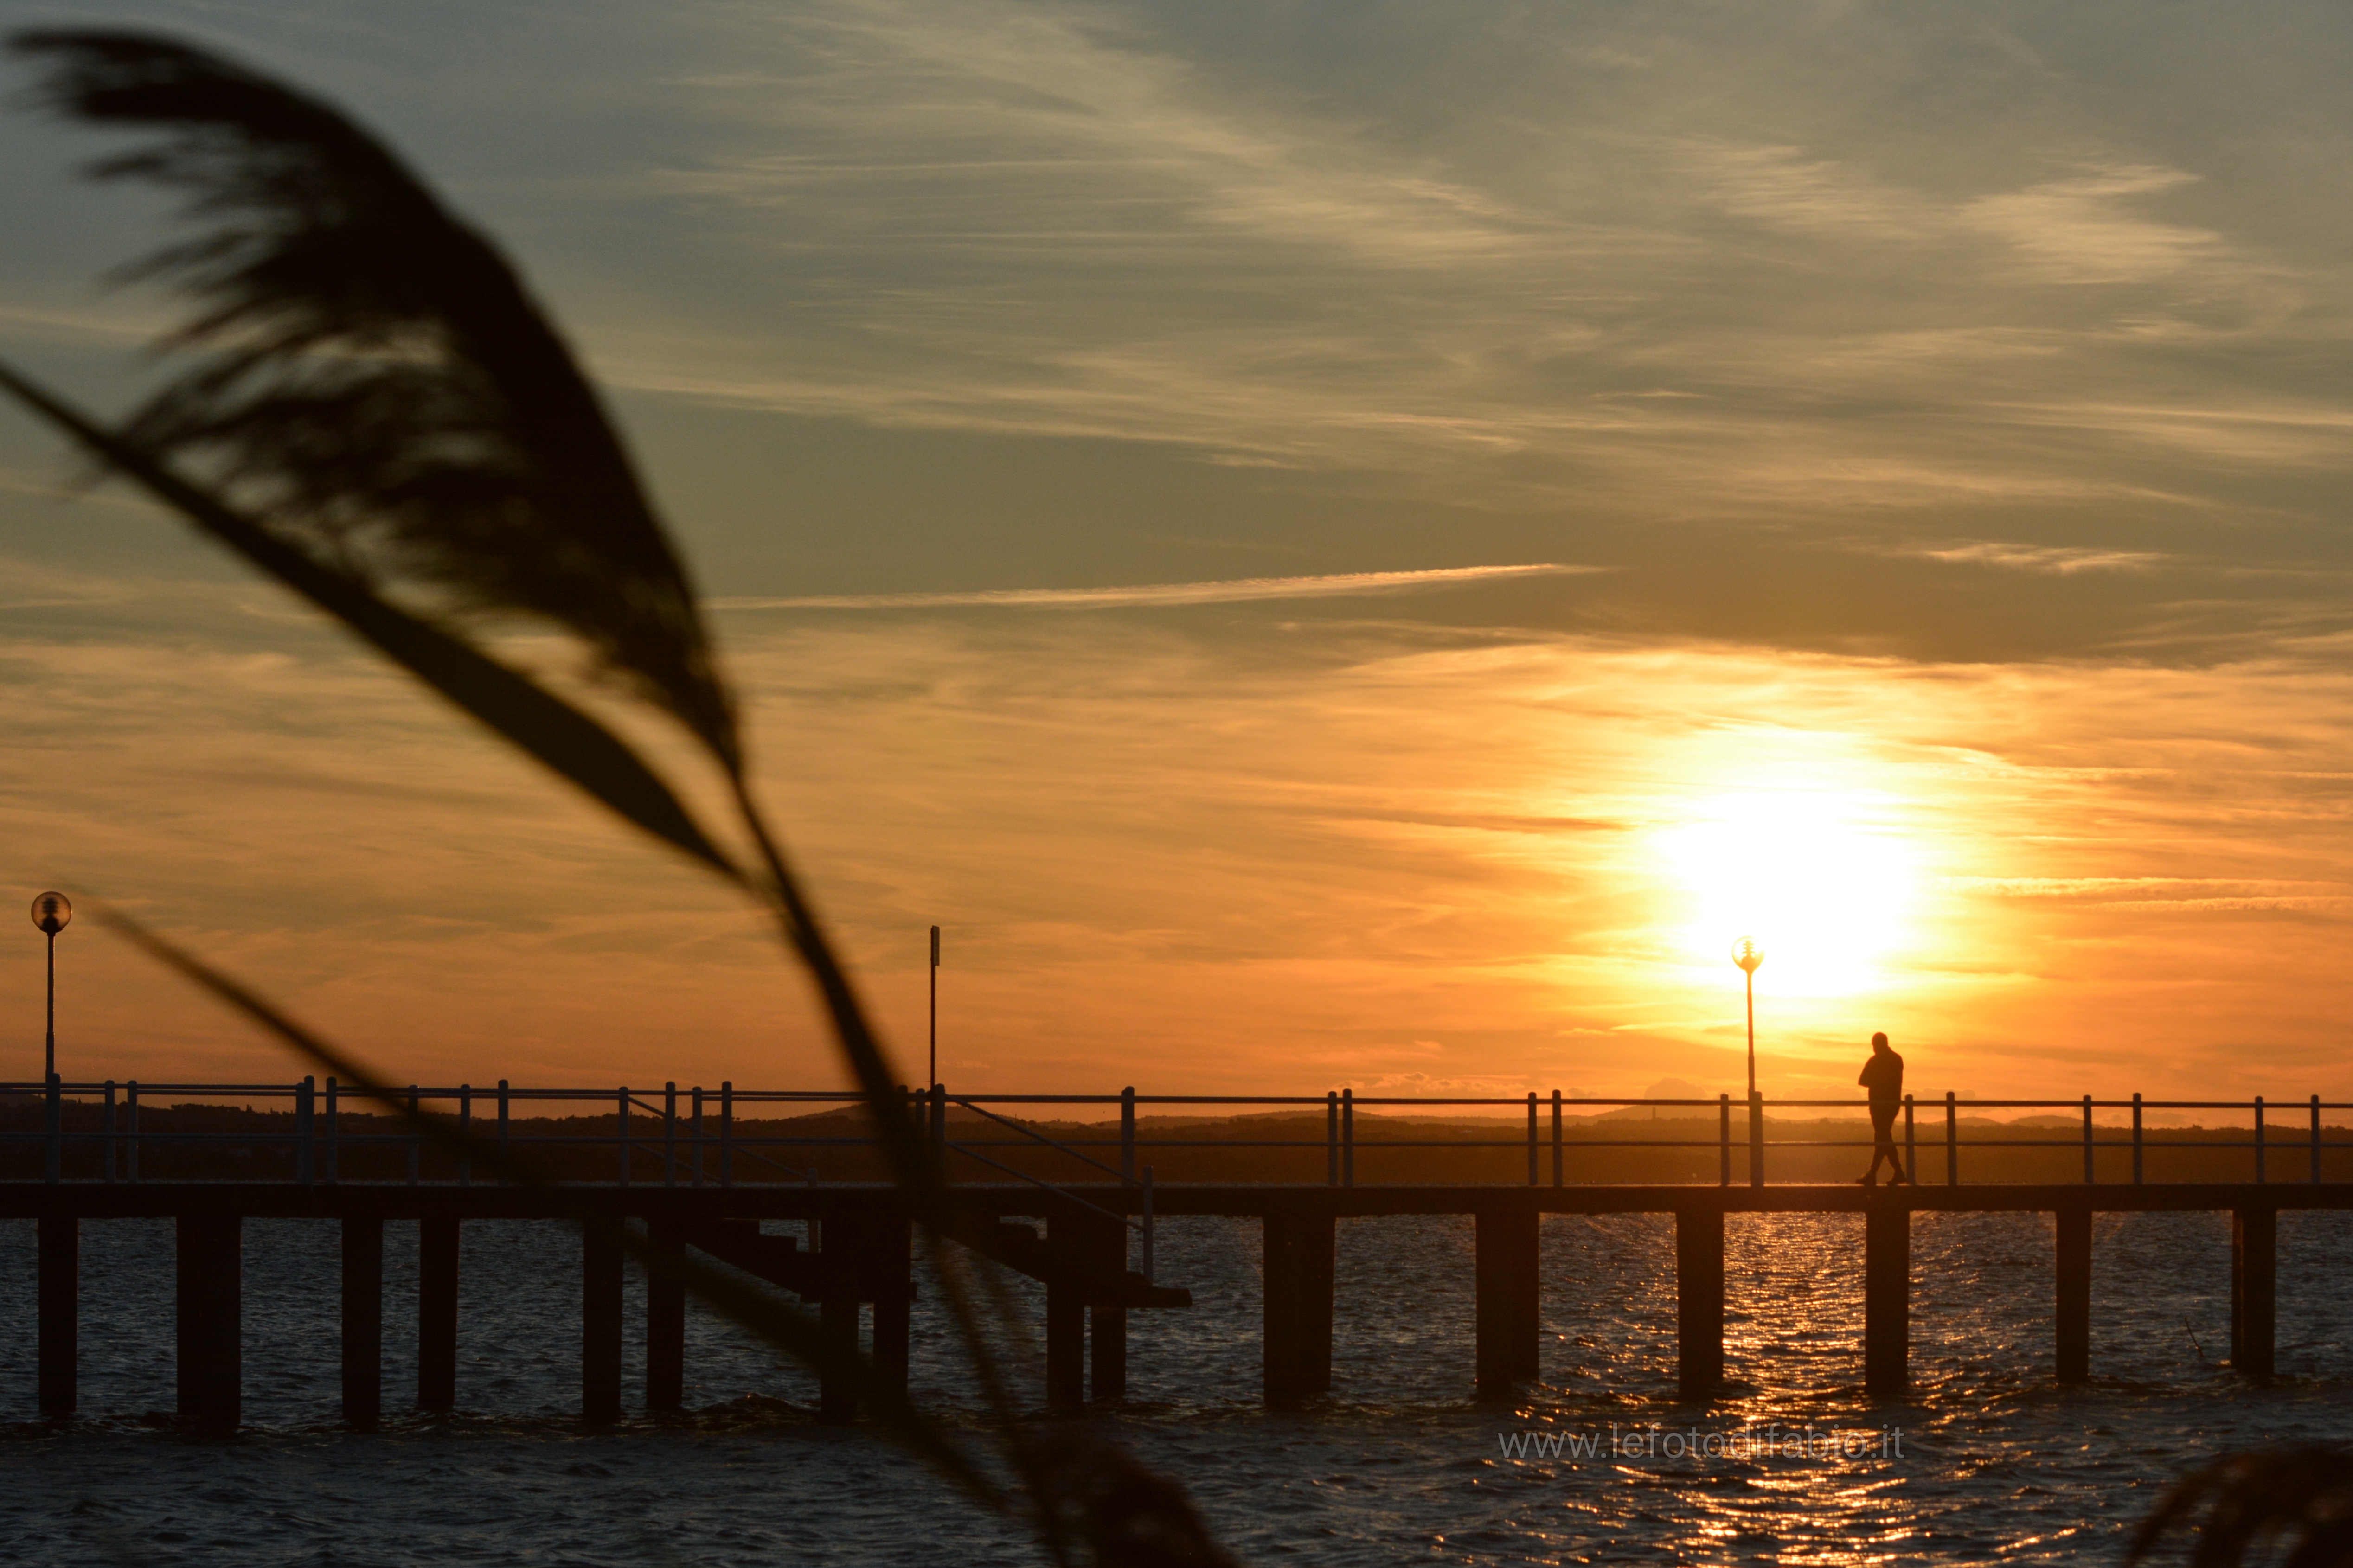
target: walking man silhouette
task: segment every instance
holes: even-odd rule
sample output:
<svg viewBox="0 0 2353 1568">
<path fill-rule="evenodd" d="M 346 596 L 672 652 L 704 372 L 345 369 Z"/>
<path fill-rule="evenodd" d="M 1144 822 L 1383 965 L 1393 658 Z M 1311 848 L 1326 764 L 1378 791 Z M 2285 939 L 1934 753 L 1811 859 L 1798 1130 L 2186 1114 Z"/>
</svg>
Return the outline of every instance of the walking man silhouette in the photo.
<svg viewBox="0 0 2353 1568">
<path fill-rule="evenodd" d="M 1904 1066 L 1903 1058 L 1891 1048 L 1884 1032 L 1872 1036 L 1872 1055 L 1860 1072 L 1857 1082 L 1867 1089 L 1874 1141 L 1872 1164 L 1858 1183 L 1874 1186 L 1880 1163 L 1883 1158 L 1890 1169 L 1891 1184 L 1907 1181 L 1893 1135 L 1893 1123 L 1901 1103 Z"/>
</svg>

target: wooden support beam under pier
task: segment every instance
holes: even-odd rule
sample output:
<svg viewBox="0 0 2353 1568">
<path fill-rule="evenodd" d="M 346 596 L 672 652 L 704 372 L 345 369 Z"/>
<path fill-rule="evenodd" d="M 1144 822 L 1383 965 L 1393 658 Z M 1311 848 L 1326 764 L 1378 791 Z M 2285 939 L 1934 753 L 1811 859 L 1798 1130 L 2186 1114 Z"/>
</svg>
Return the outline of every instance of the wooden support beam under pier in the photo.
<svg viewBox="0 0 2353 1568">
<path fill-rule="evenodd" d="M 417 1248 L 418 1313 L 417 1318 L 417 1409 L 432 1413 L 447 1413 L 456 1407 L 457 1348 L 461 1223 L 455 1215 L 433 1215 L 418 1220 Z"/>
<path fill-rule="evenodd" d="M 645 1342 L 645 1407 L 650 1413 L 676 1413 L 684 1407 L 684 1353 L 685 1291 L 683 1272 L 686 1245 L 684 1231 L 675 1224 L 659 1223 L 649 1228 L 649 1250 L 651 1255 L 646 1272 L 644 1324 Z"/>
<path fill-rule="evenodd" d="M 357 1430 L 373 1430 L 380 1424 L 382 1405 L 384 1219 L 372 1215 L 348 1215 L 342 1220 L 341 1339 L 342 1406 L 345 1423 Z"/>
<path fill-rule="evenodd" d="M 2088 1206 L 2067 1206 L 2055 1212 L 2055 1301 L 2054 1328 L 2056 1378 L 2060 1383 L 2082 1383 L 2089 1380 L 2092 1238 L 2092 1213 Z"/>
<path fill-rule="evenodd" d="M 37 1222 L 37 1402 L 40 1415 L 55 1421 L 73 1416 L 78 1400 L 79 1220 L 69 1215 L 45 1215 Z"/>
<path fill-rule="evenodd" d="M 1089 1400 L 1098 1404 L 1124 1400 L 1126 1395 L 1127 1376 L 1126 1350 L 1127 1310 L 1124 1306 L 1097 1304 L 1089 1306 Z"/>
<path fill-rule="evenodd" d="M 889 1386 L 903 1394 L 909 1386 L 912 1342 L 913 1273 L 913 1227 L 904 1211 L 891 1207 L 878 1214 L 866 1229 L 864 1251 L 871 1308 L 871 1359 L 877 1374 Z"/>
<path fill-rule="evenodd" d="M 1293 1207 L 1269 1212 L 1262 1225 L 1262 1385 L 1265 1403 L 1286 1408 L 1331 1390 L 1332 1372 L 1335 1222 L 1327 1206 Z"/>
<path fill-rule="evenodd" d="M 2232 1318 L 2231 1359 L 2233 1369 L 2249 1377 L 2268 1378 L 2274 1374 L 2276 1312 L 2276 1211 L 2266 1206 L 2234 1209 L 2232 1228 Z"/>
<path fill-rule="evenodd" d="M 618 1220 L 592 1218 L 582 1225 L 582 1408 L 584 1421 L 592 1426 L 615 1425 L 621 1417 L 621 1383 L 624 1257 Z"/>
<path fill-rule="evenodd" d="M 183 1422 L 203 1431 L 234 1430 L 241 1420 L 241 1221 L 235 1216 L 182 1215 L 176 1222 L 176 1300 L 177 1413 Z"/>
<path fill-rule="evenodd" d="M 1873 1202 L 1865 1210 L 1865 1388 L 1873 1397 L 1901 1397 L 1908 1387 L 1908 1315 L 1910 1209 L 1897 1201 Z"/>
<path fill-rule="evenodd" d="M 823 1249 L 816 1255 L 821 1270 L 819 1309 L 820 1327 L 838 1352 L 846 1358 L 857 1355 L 861 1318 L 854 1230 L 846 1220 L 829 1220 L 823 1226 Z M 820 1375 L 819 1420 L 828 1425 L 851 1425 L 858 1409 L 855 1385 L 846 1377 L 828 1373 Z"/>
<path fill-rule="evenodd" d="M 1084 1406 L 1084 1362 L 1085 1294 L 1079 1275 L 1078 1260 L 1084 1256 L 1090 1229 L 1077 1214 L 1058 1214 L 1048 1219 L 1047 1244 L 1058 1257 L 1058 1266 L 1047 1280 L 1045 1316 L 1047 1402 L 1050 1409 L 1065 1414 L 1075 1413 Z"/>
<path fill-rule="evenodd" d="M 1508 1397 L 1518 1384 L 1535 1381 L 1539 1373 L 1540 1292 L 1538 1211 L 1531 1205 L 1517 1204 L 1482 1207 L 1475 1215 L 1475 1384 L 1481 1397 Z"/>
<path fill-rule="evenodd" d="M 1720 1390 L 1724 1380 L 1725 1228 L 1723 1210 L 1712 1207 L 1681 1209 L 1675 1215 L 1679 1394 L 1686 1400 L 1709 1399 Z"/>
</svg>

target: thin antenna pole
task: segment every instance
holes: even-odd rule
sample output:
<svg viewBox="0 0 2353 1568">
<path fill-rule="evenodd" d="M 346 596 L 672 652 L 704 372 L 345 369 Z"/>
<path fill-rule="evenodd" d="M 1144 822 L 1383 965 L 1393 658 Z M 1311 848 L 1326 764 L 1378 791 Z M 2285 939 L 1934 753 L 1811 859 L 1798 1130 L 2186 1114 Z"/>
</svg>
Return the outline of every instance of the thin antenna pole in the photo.
<svg viewBox="0 0 2353 1568">
<path fill-rule="evenodd" d="M 930 1005 L 929 1049 L 929 1083 L 935 1086 L 939 1081 L 937 1064 L 937 980 L 941 952 L 941 927 L 933 924 L 930 928 L 930 956 L 929 977 Z"/>
</svg>

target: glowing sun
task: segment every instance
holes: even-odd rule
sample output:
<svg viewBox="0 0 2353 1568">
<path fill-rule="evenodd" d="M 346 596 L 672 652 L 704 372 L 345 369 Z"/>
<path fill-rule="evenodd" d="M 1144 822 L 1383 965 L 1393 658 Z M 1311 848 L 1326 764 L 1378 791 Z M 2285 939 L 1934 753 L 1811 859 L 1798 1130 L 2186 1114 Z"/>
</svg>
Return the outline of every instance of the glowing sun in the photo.
<svg viewBox="0 0 2353 1568">
<path fill-rule="evenodd" d="M 1721 795 L 1699 801 L 1686 823 L 1662 830 L 1659 846 L 1684 891 L 1682 908 L 1673 921 L 1676 945 L 1699 963 L 1728 966 L 1731 943 L 1741 935 L 1753 935 L 1768 955 L 1757 983 L 1785 995 L 1840 995 L 1868 989 L 1877 981 L 1883 960 L 1906 940 L 1918 858 L 1900 835 L 1875 818 L 1883 815 L 1868 796 L 1848 792 L 1784 788 Z"/>
</svg>

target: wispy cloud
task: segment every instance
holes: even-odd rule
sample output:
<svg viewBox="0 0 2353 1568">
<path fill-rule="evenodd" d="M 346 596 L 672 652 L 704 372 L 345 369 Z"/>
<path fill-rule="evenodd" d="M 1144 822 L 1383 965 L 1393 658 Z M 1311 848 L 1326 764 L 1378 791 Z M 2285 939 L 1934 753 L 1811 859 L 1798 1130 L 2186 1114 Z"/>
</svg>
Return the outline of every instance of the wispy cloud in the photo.
<svg viewBox="0 0 2353 1568">
<path fill-rule="evenodd" d="M 1703 46 L 1662 22 L 1553 14 L 1512 47 L 1475 26 L 1445 34 L 1366 22 L 1343 73 L 1309 53 L 1227 49 L 1218 31 L 1155 7 L 1057 3 L 930 8 L 885 0 L 817 0 L 785 11 L 733 12 L 707 64 L 670 82 L 715 128 L 695 156 L 670 158 L 641 194 L 724 240 L 708 310 L 630 301 L 631 319 L 594 334 L 598 365 L 620 384 L 714 401 L 897 426 L 1150 441 L 1226 464 L 1395 476 L 1417 495 L 1634 518 L 1769 510 L 1788 519 L 2020 500 L 2100 518 L 2150 499 L 2227 519 L 2266 480 L 2242 466 L 2264 441 L 2304 440 L 2307 461 L 2334 461 L 2322 427 L 2242 429 L 2165 411 L 2249 408 L 2244 356 L 2347 333 L 2353 303 L 2326 269 L 2266 248 L 2265 203 L 2221 150 L 2191 158 L 2129 117 L 2061 93 L 2021 55 L 2009 90 L 2033 116 L 1989 116 L 1998 91 L 1929 92 L 1863 124 L 1826 110 L 1814 95 L 1827 67 L 1799 34 L 1738 30 Z M 1963 43 L 1926 20 L 1887 43 L 1916 67 Z M 2317 386 L 2263 400 L 2288 419 L 2336 412 Z M 1620 68 L 1672 45 L 1683 89 Z"/>
<path fill-rule="evenodd" d="M 1520 578 L 1584 574 L 1604 569 L 1576 564 L 1539 563 L 1240 579 L 1073 589 L 1021 589 L 960 592 L 772 597 L 718 597 L 705 601 L 711 609 L 727 611 L 804 609 L 886 610 L 961 607 L 1070 608 L 1188 605 L 1267 600 L 1369 595 Z"/>
<path fill-rule="evenodd" d="M 1946 543 L 1923 542 L 1883 547 L 1880 552 L 1957 564 L 1977 565 L 2065 575 L 2092 571 L 2144 570 L 2166 563 L 2169 558 L 2161 552 L 2111 550 L 1985 541 L 1969 541 Z"/>
</svg>

